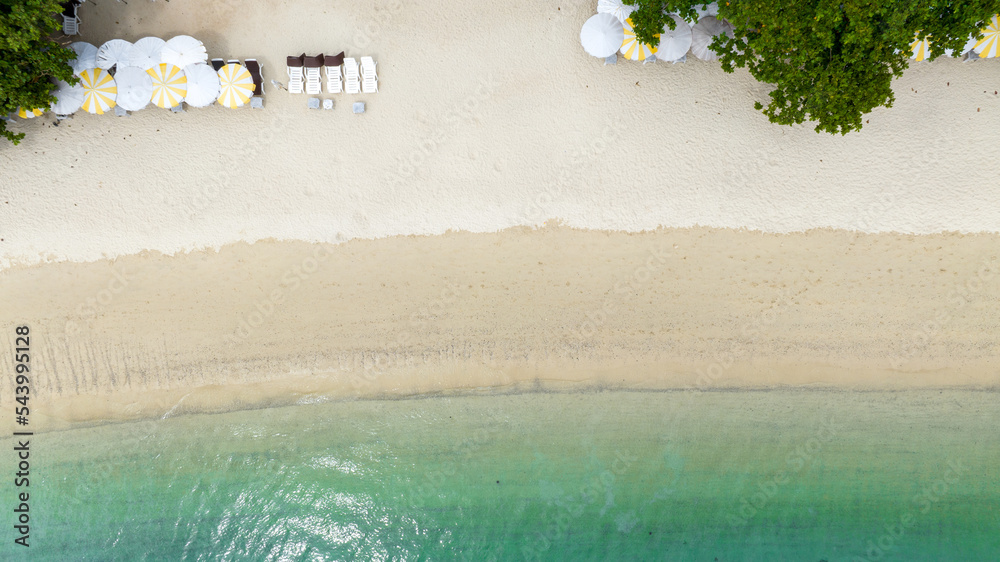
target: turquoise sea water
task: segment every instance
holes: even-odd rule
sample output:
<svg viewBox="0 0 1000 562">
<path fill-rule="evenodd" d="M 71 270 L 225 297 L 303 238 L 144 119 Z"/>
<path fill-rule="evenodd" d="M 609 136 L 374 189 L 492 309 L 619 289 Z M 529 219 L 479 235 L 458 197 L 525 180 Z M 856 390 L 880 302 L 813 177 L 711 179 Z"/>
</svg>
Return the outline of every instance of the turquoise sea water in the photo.
<svg viewBox="0 0 1000 562">
<path fill-rule="evenodd" d="M 31 440 L 31 548 L 13 546 L 13 482 L 3 487 L 9 522 L 0 558 L 4 560 L 757 560 L 1000 560 L 1000 395 L 984 392 L 845 393 L 812 391 L 537 394 L 330 403 L 112 425 L 37 435 Z M 13 470 L 12 440 L 2 441 Z"/>
</svg>

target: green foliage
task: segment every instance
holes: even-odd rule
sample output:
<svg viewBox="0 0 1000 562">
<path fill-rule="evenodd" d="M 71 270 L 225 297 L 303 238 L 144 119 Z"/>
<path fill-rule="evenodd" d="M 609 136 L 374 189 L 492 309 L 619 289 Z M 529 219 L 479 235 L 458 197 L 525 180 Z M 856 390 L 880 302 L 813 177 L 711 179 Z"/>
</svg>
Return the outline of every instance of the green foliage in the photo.
<svg viewBox="0 0 1000 562">
<path fill-rule="evenodd" d="M 637 10 L 630 17 L 637 40 L 642 43 L 655 47 L 659 44 L 659 35 L 666 26 L 673 30 L 677 23 L 667 15 L 671 13 L 676 13 L 686 20 L 693 21 L 696 16 L 694 6 L 701 5 L 707 7 L 707 3 L 689 0 L 623 0 L 624 4 L 637 6 Z"/>
<path fill-rule="evenodd" d="M 960 51 L 970 35 L 978 34 L 993 14 L 1000 12 L 1000 0 L 817 0 L 744 0 L 719 3 L 719 16 L 734 25 L 734 37 L 718 36 L 713 44 L 726 73 L 744 67 L 759 81 L 773 85 L 769 105 L 755 104 L 773 123 L 792 125 L 814 120 L 816 132 L 844 133 L 862 128 L 863 115 L 880 106 L 891 107 L 894 99 L 890 83 L 908 67 L 910 48 L 917 32 L 932 39 L 932 59 L 942 55 L 945 48 Z M 651 28 L 662 29 L 663 12 L 671 2 L 626 0 L 640 7 L 632 16 L 634 22 L 642 22 L 642 37 L 647 37 Z"/>
<path fill-rule="evenodd" d="M 76 56 L 72 50 L 62 47 L 50 37 L 53 32 L 61 28 L 61 20 L 52 16 L 61 12 L 62 8 L 57 0 L 0 0 L 0 115 L 5 115 L 19 108 L 47 108 L 54 100 L 52 79 L 60 79 L 73 84 L 76 80 L 68 63 Z M 5 123 L 0 119 L 0 135 L 17 144 L 24 137 L 23 133 L 16 135 L 6 129 Z"/>
</svg>

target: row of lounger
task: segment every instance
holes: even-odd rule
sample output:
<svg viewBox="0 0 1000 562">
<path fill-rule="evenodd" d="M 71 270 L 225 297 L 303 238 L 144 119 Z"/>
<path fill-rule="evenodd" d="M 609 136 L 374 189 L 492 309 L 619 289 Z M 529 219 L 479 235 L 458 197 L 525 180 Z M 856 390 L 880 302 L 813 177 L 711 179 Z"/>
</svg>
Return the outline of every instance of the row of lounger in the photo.
<svg viewBox="0 0 1000 562">
<path fill-rule="evenodd" d="M 360 66 L 355 58 L 345 57 L 345 52 L 332 56 L 325 56 L 321 54 L 314 56 L 301 55 L 287 57 L 287 69 L 289 80 L 289 93 L 305 93 L 316 96 L 322 92 L 321 70 L 325 69 L 328 93 L 378 93 L 376 62 L 370 56 L 362 57 Z"/>
</svg>

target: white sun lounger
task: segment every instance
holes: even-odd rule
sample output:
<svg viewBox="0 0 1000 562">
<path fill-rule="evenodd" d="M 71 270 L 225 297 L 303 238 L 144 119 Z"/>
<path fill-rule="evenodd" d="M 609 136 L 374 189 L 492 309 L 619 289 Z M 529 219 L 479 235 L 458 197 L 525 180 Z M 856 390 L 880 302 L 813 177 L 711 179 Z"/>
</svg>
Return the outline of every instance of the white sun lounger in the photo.
<svg viewBox="0 0 1000 562">
<path fill-rule="evenodd" d="M 351 94 L 356 94 L 361 93 L 359 68 L 356 59 L 352 58 L 344 58 L 345 92 Z"/>
<path fill-rule="evenodd" d="M 304 79 L 303 56 L 291 56 L 287 57 L 287 73 L 289 78 L 288 91 L 293 94 L 300 94 L 304 92 Z"/>
<path fill-rule="evenodd" d="M 376 68 L 377 64 L 371 56 L 361 57 L 362 92 L 367 93 L 374 93 L 378 92 Z"/>
<path fill-rule="evenodd" d="M 304 65 L 305 87 L 306 93 L 310 95 L 318 95 L 322 93 L 322 84 L 321 73 L 325 58 L 323 54 L 313 56 L 308 56 L 304 58 Z"/>
<path fill-rule="evenodd" d="M 78 5 L 74 1 L 69 9 L 73 15 L 67 15 L 65 11 L 62 13 L 63 19 L 63 33 L 68 36 L 73 35 L 79 35 L 79 26 L 81 21 L 77 14 Z"/>
</svg>

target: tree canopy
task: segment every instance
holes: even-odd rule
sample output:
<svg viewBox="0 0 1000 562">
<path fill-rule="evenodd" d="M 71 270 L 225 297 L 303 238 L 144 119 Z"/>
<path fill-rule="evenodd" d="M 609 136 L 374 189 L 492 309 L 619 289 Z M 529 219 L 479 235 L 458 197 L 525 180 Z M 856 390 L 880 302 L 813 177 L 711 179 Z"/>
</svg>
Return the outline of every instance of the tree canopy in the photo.
<svg viewBox="0 0 1000 562">
<path fill-rule="evenodd" d="M 54 16 L 63 10 L 58 0 L 0 0 L 0 115 L 5 115 L 21 107 L 28 109 L 37 108 L 47 108 L 55 100 L 51 93 L 55 88 L 52 80 L 56 78 L 73 84 L 76 79 L 68 63 L 76 56 L 73 51 L 58 44 L 50 35 L 62 26 Z M 0 120 L 0 135 L 17 144 L 25 134 L 15 134 L 8 130 L 4 121 Z"/>
<path fill-rule="evenodd" d="M 759 81 L 773 85 L 769 104 L 754 103 L 774 124 L 800 124 L 807 120 L 815 122 L 815 131 L 844 134 L 861 128 L 863 115 L 880 106 L 891 107 L 895 100 L 890 83 L 908 67 L 910 48 L 916 37 L 931 37 L 932 60 L 949 48 L 959 53 L 971 34 L 976 35 L 994 14 L 1000 12 L 1000 0 L 924 0 L 920 2 L 897 0 L 744 0 L 719 3 L 719 16 L 734 25 L 734 37 L 720 36 L 712 43 L 724 70 L 731 73 L 737 68 L 745 68 Z M 663 15 L 664 10 L 677 12 L 691 21 L 691 6 L 703 4 L 699 1 L 625 0 L 639 9 L 631 15 L 637 38 L 657 44 L 656 34 L 671 20 Z"/>
</svg>

